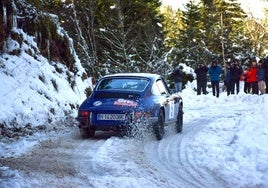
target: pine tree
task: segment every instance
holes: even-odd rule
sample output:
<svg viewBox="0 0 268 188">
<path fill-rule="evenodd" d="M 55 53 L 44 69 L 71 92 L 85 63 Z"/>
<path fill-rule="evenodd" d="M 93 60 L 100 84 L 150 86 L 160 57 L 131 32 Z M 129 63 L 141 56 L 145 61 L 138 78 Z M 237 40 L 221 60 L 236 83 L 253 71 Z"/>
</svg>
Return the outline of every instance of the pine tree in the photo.
<svg viewBox="0 0 268 188">
<path fill-rule="evenodd" d="M 238 56 L 244 56 L 248 52 L 245 47 L 248 46 L 248 42 L 244 37 L 244 26 L 245 14 L 236 0 L 229 1 L 219 0 L 208 0 L 200 2 L 192 0 L 186 5 L 186 9 L 183 13 L 183 17 L 182 21 L 184 25 L 177 42 L 177 49 L 173 55 L 177 62 L 183 62 L 189 65 L 194 66 L 199 63 L 209 64 L 213 60 L 217 60 L 220 62 L 224 62 L 228 59 L 232 59 Z"/>
<path fill-rule="evenodd" d="M 202 60 L 203 56 L 203 52 L 205 52 L 205 45 L 202 40 L 202 32 L 201 28 L 202 24 L 202 18 L 200 12 L 200 4 L 196 3 L 195 2 L 191 0 L 190 2 L 186 4 L 186 9 L 183 13 L 182 20 L 183 25 L 183 29 L 180 31 L 180 35 L 177 41 L 177 46 L 176 44 L 177 49 L 176 54 L 176 60 L 175 62 L 185 63 L 188 65 L 194 66 L 198 63 L 204 61 Z"/>
<path fill-rule="evenodd" d="M 103 52 L 102 59 L 104 63 L 103 65 L 106 69 L 106 73 L 111 72 L 150 72 L 155 71 L 156 64 L 159 60 L 163 52 L 163 34 L 161 26 L 159 25 L 162 21 L 158 11 L 160 3 L 152 0 L 134 1 L 114 0 L 112 4 L 110 4 L 110 8 L 107 12 L 105 25 L 101 28 L 99 35 L 103 45 Z"/>
<path fill-rule="evenodd" d="M 258 20 L 252 17 L 249 17 L 246 21 L 245 36 L 248 40 L 250 44 L 250 48 L 248 48 L 252 50 L 248 53 L 251 56 L 264 57 L 267 55 L 268 43 L 268 20 L 267 15 L 268 17 L 268 11 L 266 11 L 266 17 L 262 19 Z"/>
<path fill-rule="evenodd" d="M 43 5 L 51 10 L 49 11 L 59 16 L 63 26 L 74 40 L 74 44 L 82 64 L 91 76 L 97 78 L 105 74 L 119 72 L 166 72 L 163 68 L 166 64 L 161 61 L 165 49 L 163 44 L 164 38 L 162 25 L 162 17 L 159 10 L 161 4 L 159 0 L 132 0 L 128 1 L 122 0 L 64 0 L 59 5 L 55 2 L 49 1 Z M 53 7 L 54 3 L 58 6 Z"/>
<path fill-rule="evenodd" d="M 239 3 L 237 3 L 237 0 L 227 1 L 223 1 L 219 0 L 215 2 L 215 3 L 217 15 L 221 20 L 221 38 L 224 45 L 224 51 L 225 57 L 221 57 L 225 60 L 229 59 L 233 59 L 240 56 L 240 57 L 247 53 L 247 42 L 244 37 L 245 20 L 246 16 Z"/>
<path fill-rule="evenodd" d="M 178 9 L 179 10 L 174 10 L 169 6 L 165 6 L 161 9 L 161 13 L 162 13 L 164 18 L 163 23 L 163 28 L 165 35 L 165 40 L 164 42 L 166 47 L 168 48 L 172 48 L 176 46 L 176 42 L 179 37 L 180 31 L 183 27 L 182 22 L 182 11 Z"/>
</svg>

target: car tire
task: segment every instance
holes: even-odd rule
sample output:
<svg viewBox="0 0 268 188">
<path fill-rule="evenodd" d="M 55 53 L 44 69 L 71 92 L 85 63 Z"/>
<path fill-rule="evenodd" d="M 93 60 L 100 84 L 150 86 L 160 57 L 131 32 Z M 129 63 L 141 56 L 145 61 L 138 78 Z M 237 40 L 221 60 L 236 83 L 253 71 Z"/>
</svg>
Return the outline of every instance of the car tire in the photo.
<svg viewBox="0 0 268 188">
<path fill-rule="evenodd" d="M 89 138 L 94 136 L 95 134 L 95 130 L 86 128 L 80 128 L 80 134 L 82 138 Z"/>
<path fill-rule="evenodd" d="M 154 125 L 154 130 L 157 140 L 161 140 L 163 138 L 165 130 L 164 132 L 164 115 L 162 110 L 160 110 L 158 117 L 157 123 Z"/>
<path fill-rule="evenodd" d="M 182 132 L 183 128 L 183 108 L 181 104 L 179 107 L 178 115 L 177 116 L 176 129 L 177 133 L 178 133 Z"/>
</svg>

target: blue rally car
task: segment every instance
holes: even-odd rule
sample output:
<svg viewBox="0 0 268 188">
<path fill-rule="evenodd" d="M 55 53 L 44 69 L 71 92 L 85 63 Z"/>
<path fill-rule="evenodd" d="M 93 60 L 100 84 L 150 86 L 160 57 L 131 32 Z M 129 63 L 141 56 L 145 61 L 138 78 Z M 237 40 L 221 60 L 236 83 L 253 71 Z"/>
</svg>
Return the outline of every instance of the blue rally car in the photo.
<svg viewBox="0 0 268 188">
<path fill-rule="evenodd" d="M 103 77 L 97 83 L 91 95 L 83 102 L 79 108 L 77 119 L 79 123 L 80 132 L 82 137 L 93 137 L 96 131 L 118 131 L 124 135 L 129 136 L 133 133 L 133 130 L 143 126 L 145 126 L 147 130 L 152 130 L 158 140 L 162 139 L 165 132 L 165 125 L 175 126 L 177 132 L 181 132 L 183 128 L 183 101 L 180 95 L 176 93 L 171 93 L 165 81 L 160 75 L 145 73 L 124 73 L 122 74 L 116 74 Z"/>
</svg>

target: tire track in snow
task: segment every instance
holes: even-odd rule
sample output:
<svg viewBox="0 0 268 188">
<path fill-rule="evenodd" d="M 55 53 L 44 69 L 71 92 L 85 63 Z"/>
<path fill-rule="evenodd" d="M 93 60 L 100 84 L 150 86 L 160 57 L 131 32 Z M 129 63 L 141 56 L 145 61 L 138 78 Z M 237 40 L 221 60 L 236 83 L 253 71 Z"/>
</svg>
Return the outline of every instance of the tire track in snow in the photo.
<svg viewBox="0 0 268 188">
<path fill-rule="evenodd" d="M 77 140 L 76 147 L 73 153 L 73 162 L 76 169 L 77 174 L 79 178 L 83 180 L 84 185 L 87 187 L 97 187 L 95 186 L 99 184 L 99 179 L 98 175 L 102 174 L 103 169 L 98 169 L 94 161 L 98 151 L 112 135 L 109 133 L 96 133 L 95 137 L 94 138 L 86 139 L 82 139 L 80 138 Z"/>
<path fill-rule="evenodd" d="M 145 154 L 148 160 L 161 172 L 162 172 L 163 176 L 168 176 L 170 180 L 177 186 L 184 187 L 223 187 L 219 185 L 220 180 L 216 180 L 216 178 L 205 169 L 199 168 L 195 162 L 191 157 L 191 148 L 188 147 L 188 143 L 190 143 L 198 132 L 202 130 L 202 126 L 200 125 L 208 124 L 210 120 L 199 119 L 201 120 L 191 122 L 191 124 L 185 124 L 183 132 L 179 134 L 166 135 L 162 141 L 158 142 L 149 142 L 144 146 Z"/>
</svg>

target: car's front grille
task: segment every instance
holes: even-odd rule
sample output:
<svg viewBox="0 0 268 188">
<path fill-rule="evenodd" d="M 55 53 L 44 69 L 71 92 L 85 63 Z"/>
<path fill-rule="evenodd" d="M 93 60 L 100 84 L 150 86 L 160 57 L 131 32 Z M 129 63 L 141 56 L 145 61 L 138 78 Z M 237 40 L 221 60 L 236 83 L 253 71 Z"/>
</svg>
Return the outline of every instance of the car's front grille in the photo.
<svg viewBox="0 0 268 188">
<path fill-rule="evenodd" d="M 106 93 L 96 93 L 94 96 L 95 99 L 108 98 L 116 98 L 131 99 L 139 99 L 140 95 L 139 94 L 125 93 L 116 93 L 106 92 L 108 93 L 104 92 Z"/>
</svg>

